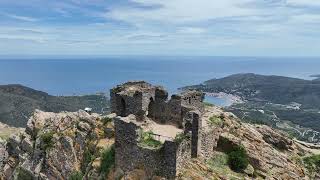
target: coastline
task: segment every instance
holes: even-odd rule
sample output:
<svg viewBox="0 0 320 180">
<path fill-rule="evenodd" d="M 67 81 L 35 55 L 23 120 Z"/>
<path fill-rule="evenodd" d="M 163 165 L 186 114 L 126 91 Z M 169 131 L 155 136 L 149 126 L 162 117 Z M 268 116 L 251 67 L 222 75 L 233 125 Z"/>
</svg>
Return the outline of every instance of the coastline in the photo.
<svg viewBox="0 0 320 180">
<path fill-rule="evenodd" d="M 217 93 L 205 92 L 204 92 L 206 96 L 213 97 L 225 100 L 226 101 L 228 105 L 226 106 L 232 106 L 230 105 L 237 104 L 244 103 L 244 102 L 240 96 L 235 95 L 222 92 Z"/>
</svg>

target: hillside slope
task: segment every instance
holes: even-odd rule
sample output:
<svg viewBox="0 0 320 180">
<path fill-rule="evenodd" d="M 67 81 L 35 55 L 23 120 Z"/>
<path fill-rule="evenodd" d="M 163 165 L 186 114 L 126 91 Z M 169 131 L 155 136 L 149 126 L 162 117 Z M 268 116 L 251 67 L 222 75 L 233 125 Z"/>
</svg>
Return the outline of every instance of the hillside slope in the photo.
<svg viewBox="0 0 320 180">
<path fill-rule="evenodd" d="M 253 100 L 268 101 L 274 103 L 284 104 L 288 104 L 292 102 L 296 102 L 302 104 L 302 108 L 320 108 L 320 82 L 318 81 L 306 80 L 294 78 L 278 76 L 268 76 L 253 74 L 236 74 L 224 78 L 218 79 L 214 79 L 206 81 L 202 84 L 188 87 L 189 88 L 194 88 L 202 90 L 206 92 L 223 92 L 237 95 L 247 100 Z"/>
<path fill-rule="evenodd" d="M 200 90 L 211 93 L 217 93 L 221 92 L 238 96 L 242 99 L 244 103 L 238 104 L 234 104 L 226 109 L 234 113 L 243 120 L 259 122 L 283 129 L 302 140 L 306 140 L 310 142 L 320 142 L 320 122 L 320 83 L 319 79 L 311 80 L 306 80 L 294 78 L 278 76 L 268 76 L 253 74 L 236 74 L 223 78 L 209 80 L 199 85 L 189 86 L 183 88 L 191 88 Z"/>
<path fill-rule="evenodd" d="M 3 156 L 0 155 L 0 178 L 9 179 L 14 177 L 18 178 L 22 176 L 30 178 L 51 179 L 70 179 L 75 177 L 89 179 L 123 179 L 140 180 L 146 177 L 143 167 L 128 173 L 124 174 L 122 170 L 114 167 L 115 157 L 113 152 L 109 149 L 115 141 L 112 118 L 115 115 L 101 116 L 94 114 L 90 115 L 82 111 L 71 113 L 67 112 L 59 113 L 50 113 L 39 111 L 35 111 L 29 121 L 25 132 L 11 137 L 5 145 L 0 143 L 0 154 L 2 152 Z M 224 117 L 221 123 L 213 124 L 209 127 L 215 129 L 212 133 L 217 133 L 218 143 L 214 150 L 215 154 L 209 161 L 205 161 L 200 158 L 195 158 L 191 161 L 186 163 L 179 173 L 176 179 L 183 179 L 187 180 L 194 179 L 204 180 L 209 179 L 295 179 L 299 180 L 304 179 L 308 180 L 318 176 L 319 169 L 309 169 L 305 167 L 304 156 L 308 156 L 312 155 L 311 151 L 297 142 L 290 139 L 280 132 L 272 129 L 268 126 L 254 125 L 239 122 L 241 121 L 231 113 L 224 112 L 221 108 L 213 106 L 206 107 L 206 112 L 203 120 L 209 121 L 212 116 L 219 116 Z M 244 171 L 236 172 L 230 169 L 227 162 L 228 157 L 227 153 L 229 149 L 238 146 L 244 147 L 247 153 L 247 157 L 250 165 Z M 155 177 L 152 179 L 161 179 L 161 177 Z"/>
<path fill-rule="evenodd" d="M 25 127 L 28 119 L 32 114 L 35 109 L 39 109 L 45 111 L 51 112 L 70 111 L 76 111 L 83 108 L 88 107 L 93 108 L 93 112 L 102 113 L 107 110 L 108 104 L 108 100 L 105 96 L 101 95 L 72 96 L 53 96 L 48 94 L 44 92 L 39 91 L 20 85 L 0 85 L 0 122 L 16 127 Z"/>
</svg>

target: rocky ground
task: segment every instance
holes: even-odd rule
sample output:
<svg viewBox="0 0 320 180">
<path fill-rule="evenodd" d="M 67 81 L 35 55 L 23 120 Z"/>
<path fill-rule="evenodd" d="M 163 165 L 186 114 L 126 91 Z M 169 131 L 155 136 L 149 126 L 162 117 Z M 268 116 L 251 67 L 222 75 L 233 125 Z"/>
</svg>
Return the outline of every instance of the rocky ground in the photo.
<svg viewBox="0 0 320 180">
<path fill-rule="evenodd" d="M 107 179 L 140 180 L 146 177 L 143 169 L 138 169 L 125 175 L 121 170 L 108 166 L 111 171 L 105 169 L 106 165 L 105 160 L 113 156 L 105 156 L 105 150 L 113 146 L 114 138 L 113 124 L 111 120 L 114 115 L 102 116 L 95 114 L 90 115 L 82 110 L 75 112 L 51 113 L 39 111 L 35 111 L 34 115 L 29 119 L 27 127 L 24 132 L 12 136 L 6 141 L 0 140 L 0 180 L 25 178 L 26 179 L 70 179 L 71 177 L 75 179 Z M 218 145 L 215 150 L 215 155 L 209 160 L 195 159 L 187 163 L 183 169 L 179 172 L 177 179 L 184 179 L 188 180 L 199 179 L 307 179 L 316 179 L 320 175 L 316 173 L 310 174 L 308 170 L 304 167 L 303 157 L 312 155 L 314 151 L 306 146 L 292 140 L 280 131 L 274 130 L 267 126 L 243 123 L 231 113 L 224 112 L 221 108 L 213 106 L 207 106 L 204 120 L 208 121 L 211 116 L 218 116 L 223 117 L 222 123 L 212 124 L 212 128 L 215 128 L 219 138 Z M 242 145 L 247 152 L 250 165 L 242 172 L 234 172 L 228 167 L 226 151 L 234 146 Z M 161 177 L 155 177 L 152 179 L 161 179 Z"/>
<path fill-rule="evenodd" d="M 282 180 L 294 179 L 298 180 L 305 179 L 317 179 L 320 174 L 311 174 L 304 166 L 303 161 L 303 157 L 312 155 L 314 150 L 302 145 L 299 143 L 289 138 L 283 133 L 264 125 L 255 125 L 243 123 L 231 113 L 225 112 L 219 107 L 212 106 L 206 108 L 206 112 L 203 118 L 205 120 L 209 120 L 210 116 L 223 116 L 223 124 L 215 125 L 216 132 L 219 132 L 219 140 L 217 148 L 215 150 L 215 155 L 209 160 L 205 161 L 201 159 L 194 159 L 186 164 L 184 168 L 179 173 L 177 179 L 185 180 L 212 179 L 220 179 L 224 180 L 235 179 L 284 179 Z M 235 172 L 230 169 L 227 162 L 227 156 L 226 151 L 234 146 L 238 146 L 239 145 L 243 146 L 247 152 L 250 165 L 242 172 Z M 126 175 L 124 179 L 139 180 L 145 177 L 143 170 L 136 170 Z M 153 179 L 157 179 L 160 177 L 156 177 Z"/>
<path fill-rule="evenodd" d="M 73 176 L 95 179 L 102 178 L 106 175 L 99 170 L 98 166 L 93 166 L 100 163 L 100 156 L 103 150 L 113 144 L 113 129 L 110 118 L 100 116 L 97 114 L 90 115 L 84 111 L 55 113 L 44 112 L 37 110 L 29 120 L 25 132 L 11 136 L 6 143 L 4 142 L 0 143 L 0 179 L 62 179 L 67 179 Z"/>
</svg>

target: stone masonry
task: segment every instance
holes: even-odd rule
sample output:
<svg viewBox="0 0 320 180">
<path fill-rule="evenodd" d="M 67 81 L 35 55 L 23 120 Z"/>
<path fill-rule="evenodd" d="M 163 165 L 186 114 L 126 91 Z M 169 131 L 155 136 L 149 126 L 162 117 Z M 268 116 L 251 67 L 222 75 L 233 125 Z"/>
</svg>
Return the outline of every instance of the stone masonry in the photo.
<svg viewBox="0 0 320 180">
<path fill-rule="evenodd" d="M 116 168 L 120 168 L 125 172 L 129 172 L 135 169 L 143 169 L 150 178 L 156 175 L 165 177 L 169 179 L 174 179 L 178 172 L 189 159 L 196 158 L 200 156 L 209 157 L 208 152 L 201 152 L 213 148 L 205 142 L 212 138 L 202 131 L 202 122 L 201 117 L 204 110 L 203 100 L 205 95 L 201 92 L 192 90 L 173 95 L 168 100 L 168 93 L 162 86 L 155 86 L 143 81 L 126 82 L 110 90 L 112 112 L 118 114 L 114 120 L 115 124 L 115 132 Z M 161 143 L 161 147 L 156 148 L 146 147 L 140 144 L 142 133 L 147 131 L 157 140 Z"/>
</svg>

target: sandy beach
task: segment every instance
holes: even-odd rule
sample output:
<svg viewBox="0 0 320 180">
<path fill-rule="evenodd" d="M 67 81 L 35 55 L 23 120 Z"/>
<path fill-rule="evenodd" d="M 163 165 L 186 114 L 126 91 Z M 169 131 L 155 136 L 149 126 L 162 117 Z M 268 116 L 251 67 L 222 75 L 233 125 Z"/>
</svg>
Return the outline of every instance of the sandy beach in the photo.
<svg viewBox="0 0 320 180">
<path fill-rule="evenodd" d="M 229 94 L 223 92 L 215 93 L 205 92 L 206 96 L 210 96 L 218 98 L 225 99 L 228 103 L 228 104 L 232 105 L 233 104 L 243 103 L 244 102 L 241 97 L 235 95 Z"/>
</svg>

